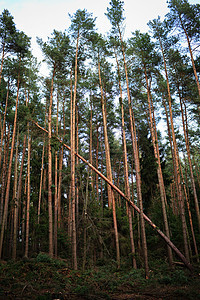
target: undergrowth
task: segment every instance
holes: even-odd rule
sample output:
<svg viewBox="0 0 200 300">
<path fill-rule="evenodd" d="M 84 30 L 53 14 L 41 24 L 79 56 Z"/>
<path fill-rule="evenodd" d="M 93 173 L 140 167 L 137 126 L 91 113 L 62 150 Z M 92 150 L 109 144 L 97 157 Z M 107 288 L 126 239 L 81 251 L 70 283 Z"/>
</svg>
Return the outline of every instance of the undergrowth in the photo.
<svg viewBox="0 0 200 300">
<path fill-rule="evenodd" d="M 136 293 L 142 296 L 146 291 L 153 295 L 162 293 L 162 299 L 200 299 L 200 293 L 198 269 L 193 275 L 186 270 L 179 267 L 172 271 L 169 268 L 165 263 L 161 262 L 154 265 L 155 269 L 150 271 L 150 276 L 149 280 L 145 280 L 145 274 L 143 269 L 135 270 L 122 263 L 121 269 L 117 269 L 115 263 L 111 261 L 105 265 L 95 266 L 84 271 L 75 271 L 69 268 L 67 261 L 60 259 L 53 259 L 44 253 L 40 253 L 36 258 L 20 260 L 15 262 L 11 261 L 5 262 L 1 262 L 0 267 L 0 280 L 1 284 L 0 299 L 11 299 L 15 298 L 20 299 L 71 299 L 112 299 L 113 295 L 126 293 L 127 294 Z"/>
</svg>

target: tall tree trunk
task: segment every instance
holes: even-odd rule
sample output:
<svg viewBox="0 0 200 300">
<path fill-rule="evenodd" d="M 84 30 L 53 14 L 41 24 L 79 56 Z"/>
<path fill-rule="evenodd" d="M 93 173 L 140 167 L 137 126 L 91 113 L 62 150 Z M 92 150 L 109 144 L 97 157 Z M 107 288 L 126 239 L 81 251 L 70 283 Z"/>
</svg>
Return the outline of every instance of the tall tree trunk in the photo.
<svg viewBox="0 0 200 300">
<path fill-rule="evenodd" d="M 53 257 L 53 222 L 52 203 L 52 156 L 51 145 L 52 129 L 51 122 L 52 110 L 53 96 L 53 92 L 54 78 L 56 69 L 56 65 L 54 65 L 53 73 L 51 83 L 50 99 L 48 117 L 48 204 L 49 224 L 49 253 L 50 257 Z"/>
<path fill-rule="evenodd" d="M 184 200 L 183 198 L 181 185 L 182 185 L 180 176 L 179 163 L 179 156 L 178 149 L 176 141 L 175 132 L 174 128 L 172 110 L 171 99 L 171 95 L 169 82 L 167 69 L 165 57 L 161 39 L 159 39 L 163 60 L 166 78 L 167 83 L 168 99 L 170 117 L 171 129 L 172 133 L 172 137 L 174 153 L 174 157 L 176 169 L 178 184 L 178 197 L 180 208 L 182 225 L 183 237 L 185 254 L 188 261 L 189 261 L 189 253 L 187 239 L 187 235 L 185 213 Z"/>
<path fill-rule="evenodd" d="M 79 40 L 80 36 L 78 30 L 77 39 L 76 49 L 75 62 L 75 66 L 74 91 L 72 104 L 71 117 L 72 118 L 71 125 L 71 177 L 71 188 L 72 218 L 72 246 L 73 266 L 76 271 L 77 269 L 77 252 L 76 231 L 76 197 L 75 176 L 75 137 L 76 129 L 75 131 L 76 117 L 76 102 L 77 82 L 77 66 L 78 60 Z"/>
<path fill-rule="evenodd" d="M 13 193 L 14 210 L 13 215 L 13 229 L 12 246 L 13 244 L 12 250 L 12 254 L 13 252 L 14 244 L 16 243 L 17 235 L 17 231 L 16 227 L 17 225 L 15 221 L 17 208 L 18 205 L 17 200 L 17 190 L 18 172 L 18 155 L 19 137 L 19 127 L 18 130 L 17 134 L 16 149 L 15 158 L 14 175 Z"/>
<path fill-rule="evenodd" d="M 121 101 L 120 99 L 121 105 L 122 126 L 122 134 L 123 146 L 124 164 L 125 182 L 125 186 L 126 194 L 129 199 L 131 199 L 130 187 L 129 182 L 128 162 L 127 151 L 126 140 L 125 127 L 124 114 L 123 99 L 121 82 L 120 75 L 120 71 L 119 64 L 116 52 L 115 50 L 115 56 L 117 65 L 119 80 L 118 79 L 120 94 Z M 132 216 L 132 209 L 129 204 L 128 207 L 128 212 L 129 228 L 131 245 L 132 261 L 133 266 L 136 270 L 137 266 L 135 256 L 135 247 L 133 235 Z"/>
<path fill-rule="evenodd" d="M 148 280 L 149 277 L 148 254 L 147 247 L 146 236 L 144 219 L 143 212 L 143 205 L 141 187 L 140 165 L 139 159 L 139 155 L 137 142 L 135 124 L 135 120 L 134 115 L 132 109 L 130 93 L 129 86 L 128 74 L 127 70 L 125 54 L 122 37 L 120 28 L 118 27 L 119 34 L 124 63 L 125 76 L 126 78 L 127 92 L 129 111 L 130 126 L 133 150 L 134 159 L 135 163 L 136 181 L 136 185 L 138 201 L 139 206 L 140 210 L 140 216 L 141 234 L 143 250 L 144 260 L 145 271 L 145 275 Z"/>
<path fill-rule="evenodd" d="M 21 163 L 20 171 L 19 175 L 18 184 L 17 194 L 15 206 L 14 217 L 14 225 L 13 240 L 13 244 L 12 259 L 15 260 L 16 260 L 17 241 L 18 224 L 19 206 L 19 200 L 21 197 L 22 179 L 22 175 L 24 163 L 26 148 L 26 135 L 24 135 L 23 148 Z"/>
<path fill-rule="evenodd" d="M 105 108 L 105 101 L 103 93 L 102 81 L 101 79 L 100 60 L 98 56 L 98 66 L 99 82 L 101 93 L 101 97 L 102 111 L 103 119 L 104 137 L 105 145 L 106 163 L 106 167 L 107 175 L 108 179 L 112 182 L 112 174 L 110 158 L 110 150 L 108 141 L 107 128 L 107 122 Z M 108 205 L 110 209 L 112 206 L 113 216 L 114 230 L 115 234 L 116 252 L 116 256 L 118 267 L 120 267 L 120 256 L 119 241 L 117 224 L 116 211 L 114 194 L 110 186 L 110 185 L 107 186 L 108 190 Z"/>
<path fill-rule="evenodd" d="M 0 213 L 0 224 L 2 224 L 3 213 L 4 201 L 5 188 L 6 184 L 7 167 L 9 155 L 9 150 L 10 132 L 10 124 L 8 127 L 8 132 L 7 136 L 5 140 L 4 147 L 4 153 L 3 162 L 2 173 L 1 190 L 1 196 Z M 6 133 L 5 134 L 6 136 Z"/>
<path fill-rule="evenodd" d="M 62 173 L 63 161 L 63 157 L 64 147 L 62 146 L 60 151 L 59 162 L 59 171 L 58 192 L 58 228 L 61 228 L 61 203 L 62 187 Z M 63 108 L 62 106 L 63 112 L 63 138 L 64 140 L 65 132 L 65 101 L 63 98 Z"/>
<path fill-rule="evenodd" d="M 57 237 L 58 219 L 58 154 L 56 150 L 55 152 L 55 187 L 54 204 L 54 254 L 57 259 Z M 58 93 L 57 96 L 57 110 L 56 127 L 56 136 L 58 136 L 58 116 L 59 106 L 59 102 Z"/>
<path fill-rule="evenodd" d="M 190 205 L 187 192 L 186 190 L 186 186 L 184 180 L 181 164 L 180 165 L 180 170 L 182 178 L 184 191 L 186 201 L 188 212 L 190 225 L 193 241 L 195 253 L 197 260 L 198 263 L 199 261 L 199 257 L 196 241 L 193 225 L 192 216 L 190 208 Z"/>
<path fill-rule="evenodd" d="M 7 183 L 5 199 L 4 210 L 2 222 L 0 240 L 0 259 L 2 256 L 2 251 L 4 235 L 5 225 L 7 220 L 8 208 L 9 197 L 10 187 L 11 177 L 12 165 L 14 148 L 16 131 L 17 123 L 17 114 L 18 106 L 19 92 L 20 74 L 18 74 L 17 89 L 17 94 L 16 103 L 15 114 L 14 118 L 13 131 L 11 147 L 10 157 L 8 169 L 7 179 Z M 21 58 L 20 57 L 19 65 L 20 67 L 21 59 Z"/>
<path fill-rule="evenodd" d="M 0 149 L 0 166 L 1 168 L 2 152 L 2 148 L 4 136 L 4 134 L 6 126 L 6 122 L 7 108 L 8 104 L 9 92 L 9 81 L 8 79 L 8 84 L 7 91 L 6 100 L 4 113 L 3 124 L 1 132 L 1 136 Z"/>
<path fill-rule="evenodd" d="M 44 165 L 45 146 L 45 135 L 43 136 L 43 140 L 42 157 L 41 167 L 40 176 L 40 185 L 39 189 L 38 206 L 38 225 L 40 222 L 41 207 L 42 191 L 43 181 Z M 46 129 L 46 124 L 47 108 L 47 102 L 46 100 L 45 111 L 45 122 L 44 120 L 45 127 Z"/>
<path fill-rule="evenodd" d="M 30 209 L 30 194 L 31 190 L 30 183 L 30 169 L 31 151 L 31 139 L 29 129 L 29 123 L 28 126 L 28 146 L 28 151 L 27 168 L 27 198 L 26 215 L 26 229 L 25 246 L 25 257 L 28 257 L 29 245 L 29 231 Z"/>
<path fill-rule="evenodd" d="M 99 149 L 99 131 L 98 133 L 99 127 L 97 122 L 96 129 L 96 137 L 97 141 L 96 146 L 96 169 L 98 169 L 99 161 L 98 163 Z M 97 203 L 99 203 L 99 178 L 97 173 L 96 175 L 96 195 Z"/>
<path fill-rule="evenodd" d="M 78 182 L 79 180 L 79 176 L 77 176 L 76 179 L 76 227 L 78 223 L 79 213 L 79 186 Z M 79 127 L 79 119 L 78 106 L 76 103 L 76 151 L 78 154 L 79 150 L 79 137 L 78 133 Z M 77 156 L 76 158 L 76 165 L 78 171 L 79 168 L 79 160 Z"/>
<path fill-rule="evenodd" d="M 195 206 L 196 213 L 197 217 L 199 233 L 200 233 L 200 218 L 199 203 L 196 190 L 195 182 L 194 178 L 193 169 L 191 158 L 190 148 L 189 141 L 188 133 L 187 118 L 186 106 L 184 103 L 185 113 L 185 120 L 184 117 L 182 100 L 180 97 L 180 100 L 181 109 L 182 117 L 183 129 L 184 133 L 185 141 L 187 153 L 189 166 L 190 171 L 190 175 L 192 186 L 193 193 Z"/>
<path fill-rule="evenodd" d="M 144 70 L 146 83 L 147 93 L 148 105 L 150 124 L 150 129 L 152 140 L 153 147 L 154 151 L 154 155 L 157 162 L 157 173 L 159 185 L 161 200 L 164 225 L 166 235 L 170 240 L 170 235 L 168 222 L 166 208 L 166 203 L 167 203 L 166 199 L 166 195 L 164 183 L 161 166 L 159 149 L 158 145 L 157 134 L 156 124 L 155 122 L 154 113 L 153 102 L 151 101 L 151 97 L 150 86 L 148 81 L 147 72 L 145 64 L 144 65 Z M 167 247 L 169 263 L 170 267 L 172 267 L 173 261 L 172 251 L 170 247 L 169 246 Z"/>
</svg>

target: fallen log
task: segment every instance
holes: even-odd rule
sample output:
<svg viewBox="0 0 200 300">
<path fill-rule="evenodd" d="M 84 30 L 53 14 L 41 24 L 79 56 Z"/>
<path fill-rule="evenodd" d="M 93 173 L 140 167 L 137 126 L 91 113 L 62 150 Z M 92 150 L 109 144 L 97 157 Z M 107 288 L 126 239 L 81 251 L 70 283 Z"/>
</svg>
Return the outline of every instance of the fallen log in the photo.
<svg viewBox="0 0 200 300">
<path fill-rule="evenodd" d="M 163 232 L 150 220 L 148 216 L 143 213 L 143 218 L 147 221 L 147 222 L 160 236 L 171 248 L 182 261 L 187 268 L 192 272 L 193 272 L 193 268 L 191 264 L 189 263 L 185 257 L 179 250 Z M 75 155 L 85 163 L 96 173 L 103 179 L 116 191 L 136 210 L 140 215 L 141 213 L 140 209 L 126 196 L 126 195 L 105 176 L 91 164 L 79 154 L 75 152 Z M 71 148 L 67 145 L 59 138 L 55 136 L 54 138 L 55 138 L 66 148 L 71 152 Z M 32 120 L 33 123 L 44 132 L 48 133 L 48 131 L 42 127 L 36 122 Z"/>
</svg>

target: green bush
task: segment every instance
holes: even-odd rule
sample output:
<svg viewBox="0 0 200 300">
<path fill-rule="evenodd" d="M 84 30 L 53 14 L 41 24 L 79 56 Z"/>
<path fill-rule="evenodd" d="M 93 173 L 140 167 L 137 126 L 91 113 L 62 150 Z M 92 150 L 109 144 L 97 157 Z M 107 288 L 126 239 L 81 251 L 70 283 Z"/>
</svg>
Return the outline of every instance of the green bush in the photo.
<svg viewBox="0 0 200 300">
<path fill-rule="evenodd" d="M 36 258 L 37 263 L 38 262 L 51 263 L 52 263 L 52 259 L 48 254 L 44 253 L 39 253 Z"/>
</svg>

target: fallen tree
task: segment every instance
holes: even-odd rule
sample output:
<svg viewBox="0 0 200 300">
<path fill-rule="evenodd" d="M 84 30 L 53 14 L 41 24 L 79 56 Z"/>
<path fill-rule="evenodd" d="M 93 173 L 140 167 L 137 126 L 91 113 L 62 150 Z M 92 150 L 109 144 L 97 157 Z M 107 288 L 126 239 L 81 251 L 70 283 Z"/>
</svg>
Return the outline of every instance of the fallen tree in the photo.
<svg viewBox="0 0 200 300">
<path fill-rule="evenodd" d="M 143 213 L 142 213 L 144 218 L 147 222 L 171 248 L 182 261 L 187 268 L 192 272 L 193 268 L 191 264 L 189 263 L 185 257 L 179 250 L 163 232 L 150 220 L 148 216 Z M 75 155 L 85 163 L 96 173 L 103 179 L 116 191 L 136 210 L 140 215 L 141 213 L 140 209 L 126 196 L 126 195 L 105 176 L 91 164 L 79 154 L 75 152 Z M 54 136 L 62 145 L 70 151 L 71 151 L 71 148 L 67 145 L 59 138 L 55 136 Z M 48 134 L 48 132 L 45 128 L 41 127 L 38 123 L 32 120 L 33 123 L 40 129 Z"/>
</svg>

